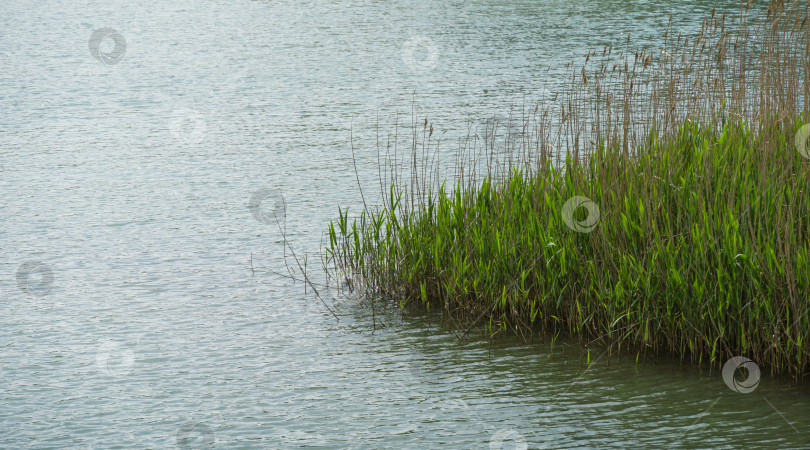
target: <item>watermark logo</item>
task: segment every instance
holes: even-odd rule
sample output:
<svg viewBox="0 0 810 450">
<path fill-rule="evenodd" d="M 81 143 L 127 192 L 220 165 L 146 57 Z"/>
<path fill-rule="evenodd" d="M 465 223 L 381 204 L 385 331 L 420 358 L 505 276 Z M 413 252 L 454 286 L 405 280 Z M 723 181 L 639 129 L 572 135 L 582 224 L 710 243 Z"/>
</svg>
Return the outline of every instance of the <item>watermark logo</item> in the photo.
<svg viewBox="0 0 810 450">
<path fill-rule="evenodd" d="M 126 376 L 131 370 L 135 359 L 134 352 L 125 345 L 119 342 L 110 340 L 105 342 L 100 345 L 96 355 L 96 364 L 99 371 L 108 376 Z"/>
<path fill-rule="evenodd" d="M 795 144 L 796 148 L 801 155 L 806 159 L 810 159 L 810 149 L 808 149 L 807 142 L 809 136 L 810 138 L 810 124 L 806 124 L 799 129 L 796 133 L 794 139 Z"/>
<path fill-rule="evenodd" d="M 178 430 L 176 434 L 176 441 L 178 446 L 183 449 L 209 449 L 214 447 L 215 440 L 213 431 L 204 423 L 190 421 L 182 425 Z"/>
<path fill-rule="evenodd" d="M 47 295 L 50 291 L 52 287 L 54 279 L 53 273 L 49 265 L 36 261 L 30 261 L 22 264 L 18 269 L 16 275 L 17 284 L 22 291 L 29 295 L 40 297 Z"/>
<path fill-rule="evenodd" d="M 415 36 L 405 41 L 402 47 L 402 57 L 404 62 L 415 72 L 428 72 L 432 70 L 436 67 L 438 61 L 439 51 L 437 45 L 429 38 L 422 36 Z"/>
<path fill-rule="evenodd" d="M 122 34 L 111 28 L 102 28 L 93 32 L 89 40 L 88 45 L 91 55 L 98 61 L 106 65 L 113 65 L 118 63 L 123 57 L 126 51 L 126 41 Z M 112 40 L 113 48 L 109 49 L 102 42 L 108 39 Z"/>
<path fill-rule="evenodd" d="M 729 388 L 740 393 L 749 393 L 754 391 L 758 386 L 760 379 L 760 370 L 757 364 L 750 359 L 742 356 L 735 356 L 728 360 L 724 365 L 722 371 L 722 376 L 724 381 Z M 746 372 L 747 374 L 743 380 L 738 379 L 738 372 Z"/>
<path fill-rule="evenodd" d="M 584 233 L 589 233 L 595 229 L 600 219 L 600 211 L 598 205 L 587 197 L 581 196 L 574 196 L 565 202 L 562 209 L 562 217 L 566 225 L 573 231 Z M 582 206 L 587 212 L 587 218 L 580 220 L 575 219 L 575 211 Z"/>
<path fill-rule="evenodd" d="M 174 137 L 181 142 L 187 144 L 197 144 L 202 142 L 207 128 L 205 118 L 202 113 L 192 109 L 183 108 L 178 110 L 174 110 L 169 124 L 169 130 Z"/>
<path fill-rule="evenodd" d="M 285 200 L 280 191 L 270 188 L 266 188 L 253 192 L 248 203 L 248 208 L 256 220 L 262 223 L 269 224 L 278 224 L 284 219 L 286 211 L 286 205 Z"/>
<path fill-rule="evenodd" d="M 368 289 L 368 285 L 365 277 L 359 272 L 355 272 L 346 278 L 344 293 L 344 295 L 348 300 L 359 301 L 365 297 Z"/>
<path fill-rule="evenodd" d="M 502 429 L 495 432 L 490 441 L 489 446 L 490 450 L 499 450 L 504 448 L 504 444 L 508 442 L 513 442 L 513 448 L 517 450 L 528 450 L 528 445 L 525 437 L 513 429 Z"/>
</svg>

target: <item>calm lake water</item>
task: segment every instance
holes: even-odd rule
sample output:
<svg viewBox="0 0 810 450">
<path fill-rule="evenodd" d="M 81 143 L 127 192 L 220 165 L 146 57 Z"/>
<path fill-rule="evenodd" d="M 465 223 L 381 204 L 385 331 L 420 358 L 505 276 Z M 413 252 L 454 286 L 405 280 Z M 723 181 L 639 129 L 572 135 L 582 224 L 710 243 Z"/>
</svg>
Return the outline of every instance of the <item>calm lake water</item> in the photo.
<svg viewBox="0 0 810 450">
<path fill-rule="evenodd" d="M 605 44 L 620 44 L 630 32 L 638 45 L 651 45 L 662 36 L 669 10 L 675 11 L 675 30 L 694 31 L 712 4 L 693 1 L 326 1 L 274 2 L 257 0 L 140 2 L 82 0 L 46 2 L 18 0 L 0 5 L 0 255 L 0 448 L 416 448 L 699 447 L 810 447 L 810 389 L 764 375 L 753 393 L 739 393 L 727 386 L 717 369 L 711 372 L 664 361 L 610 361 L 592 348 L 589 367 L 583 347 L 461 339 L 428 320 L 378 306 L 378 329 L 372 333 L 370 305 L 327 292 L 322 296 L 339 320 L 309 291 L 273 272 L 286 272 L 281 233 L 258 213 L 286 208 L 286 235 L 297 252 L 315 254 L 337 205 L 359 205 L 350 144 L 352 137 L 361 181 L 372 191 L 376 177 L 376 134 L 410 122 L 412 106 L 419 120 L 428 116 L 452 152 L 455 139 L 489 116 L 505 117 L 553 92 L 568 72 L 565 63 Z M 256 192 L 269 198 L 258 210 L 247 207 Z"/>
</svg>

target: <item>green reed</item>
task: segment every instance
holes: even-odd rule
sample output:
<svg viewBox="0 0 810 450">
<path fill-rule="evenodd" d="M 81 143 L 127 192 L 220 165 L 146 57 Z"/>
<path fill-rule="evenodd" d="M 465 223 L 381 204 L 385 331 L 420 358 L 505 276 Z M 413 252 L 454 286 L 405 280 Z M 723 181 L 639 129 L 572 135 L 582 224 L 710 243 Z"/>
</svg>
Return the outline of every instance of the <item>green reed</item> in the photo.
<svg viewBox="0 0 810 450">
<path fill-rule="evenodd" d="M 778 46 L 785 28 L 773 23 L 791 24 L 806 44 L 807 17 L 776 3 L 755 38 L 745 34 L 729 65 L 721 47 L 714 77 L 729 77 L 729 86 L 719 89 L 708 74 L 661 62 L 646 79 L 655 80 L 644 93 L 622 91 L 625 81 L 641 79 L 644 72 L 622 74 L 615 84 L 597 82 L 605 64 L 589 79 L 583 68 L 580 92 L 571 92 L 555 123 L 547 110 L 523 118 L 519 145 L 500 153 L 488 146 L 483 154 L 469 151 L 455 163 L 455 176 L 441 182 L 430 157 L 432 129 L 414 124 L 409 171 L 392 169 L 381 206 L 363 209 L 356 218 L 339 208 L 339 218 L 329 225 L 328 269 L 352 281 L 362 274 L 363 287 L 371 296 L 441 311 L 443 319 L 458 326 L 476 327 L 492 335 L 507 331 L 526 337 L 564 332 L 612 350 L 676 354 L 685 359 L 717 365 L 734 355 L 745 355 L 775 372 L 801 377 L 810 366 L 810 161 L 794 146 L 794 137 L 803 122 L 806 64 L 790 60 L 803 51 L 794 47 L 771 52 L 766 45 Z M 695 80 L 706 81 L 719 103 L 683 112 L 662 107 L 677 104 L 663 92 L 691 85 L 680 97 L 694 101 L 701 92 Z M 754 82 L 729 76 L 747 64 L 744 51 L 753 38 L 759 42 Z M 572 197 L 588 199 L 598 209 L 570 208 Z M 773 84 L 791 89 L 798 100 L 786 103 Z M 643 53 L 634 55 L 642 68 L 656 65 Z M 677 73 L 679 78 L 661 82 L 661 75 Z M 548 132 L 554 122 L 559 133 L 554 137 Z M 730 39 L 721 32 L 715 38 L 720 42 Z M 667 59 L 681 58 L 674 48 Z M 696 61 L 682 58 L 686 67 Z"/>
</svg>

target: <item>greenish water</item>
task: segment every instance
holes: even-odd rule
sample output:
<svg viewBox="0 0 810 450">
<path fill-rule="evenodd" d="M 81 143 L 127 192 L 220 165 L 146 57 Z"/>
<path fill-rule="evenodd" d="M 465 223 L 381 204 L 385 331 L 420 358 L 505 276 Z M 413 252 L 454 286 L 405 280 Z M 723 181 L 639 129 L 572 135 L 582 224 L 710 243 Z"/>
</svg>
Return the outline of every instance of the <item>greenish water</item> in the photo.
<svg viewBox="0 0 810 450">
<path fill-rule="evenodd" d="M 428 114 L 449 147 L 472 124 L 549 95 L 563 81 L 565 63 L 603 45 L 623 42 L 629 32 L 639 44 L 660 38 L 672 8 L 676 30 L 694 31 L 712 6 L 706 2 L 502 2 L 267 2 L 104 2 L 92 0 L 37 2 L 23 1 L 0 5 L 0 101 L 0 398 L 0 448 L 207 448 L 438 448 L 509 448 L 604 447 L 810 447 L 809 389 L 763 375 L 755 391 L 745 394 L 729 389 L 720 374 L 661 359 L 638 365 L 610 360 L 592 348 L 590 367 L 581 347 L 499 341 L 465 340 L 380 305 L 376 312 L 385 326 L 373 331 L 369 304 L 329 294 L 323 297 L 339 321 L 309 292 L 270 271 L 286 272 L 281 235 L 265 214 L 284 210 L 287 237 L 298 251 L 314 253 L 337 206 L 359 203 L 349 141 L 351 131 L 362 183 L 372 189 L 376 178 L 376 124 L 391 130 L 397 111 L 409 118 L 415 95 L 418 118 Z M 103 39 L 93 48 L 93 32 L 113 28 L 124 40 Z M 248 208 L 254 193 L 284 203 Z"/>
</svg>

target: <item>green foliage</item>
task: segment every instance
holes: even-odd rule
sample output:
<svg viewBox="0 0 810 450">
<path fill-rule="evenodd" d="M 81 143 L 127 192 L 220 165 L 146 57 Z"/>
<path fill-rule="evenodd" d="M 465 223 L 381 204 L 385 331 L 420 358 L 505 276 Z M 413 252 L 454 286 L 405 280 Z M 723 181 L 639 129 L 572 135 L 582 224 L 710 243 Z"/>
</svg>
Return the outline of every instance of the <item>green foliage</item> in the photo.
<svg viewBox="0 0 810 450">
<path fill-rule="evenodd" d="M 810 239 L 810 163 L 791 146 L 794 129 L 753 132 L 742 123 L 704 126 L 687 123 L 673 140 L 651 139 L 632 156 L 603 147 L 581 162 L 569 157 L 559 168 L 547 163 L 535 168 L 521 167 L 498 179 L 487 178 L 475 188 L 458 183 L 449 192 L 444 183 L 422 208 L 406 209 L 392 188 L 386 207 L 361 213 L 359 222 L 348 223 L 348 211 L 340 210 L 338 222 L 329 225 L 330 254 L 335 264 L 364 272 L 376 294 L 403 303 L 441 309 L 443 317 L 463 325 L 483 325 L 490 335 L 507 329 L 523 334 L 568 332 L 586 340 L 656 352 L 661 351 L 719 365 L 732 355 L 745 354 L 778 372 L 797 376 L 810 369 Z M 563 204 L 574 196 L 589 197 L 599 208 L 599 221 L 591 232 L 577 232 L 565 225 Z M 585 219 L 577 209 L 574 220 Z"/>
<path fill-rule="evenodd" d="M 666 352 L 719 365 L 731 356 L 744 355 L 777 372 L 799 377 L 810 369 L 810 164 L 793 145 L 800 122 L 807 122 L 810 106 L 810 22 L 806 2 L 772 0 L 763 14 L 749 14 L 750 1 L 733 17 L 720 14 L 705 18 L 698 36 L 681 35 L 667 26 L 661 51 L 630 50 L 629 45 L 589 53 L 551 107 L 546 102 L 521 112 L 519 145 L 507 143 L 503 151 L 494 149 L 494 138 L 480 149 L 475 138 L 463 141 L 454 179 L 439 185 L 438 155 L 430 156 L 432 126 L 414 121 L 409 166 L 391 165 L 391 187 L 380 208 L 362 211 L 359 223 L 349 223 L 349 211 L 339 211 L 339 220 L 329 228 L 328 264 L 340 273 L 362 272 L 373 295 L 396 299 L 400 304 L 436 308 L 453 324 L 480 327 L 492 335 L 506 330 L 520 334 L 570 333 L 585 341 L 645 352 Z M 598 220 L 591 219 L 597 205 Z"/>
</svg>

